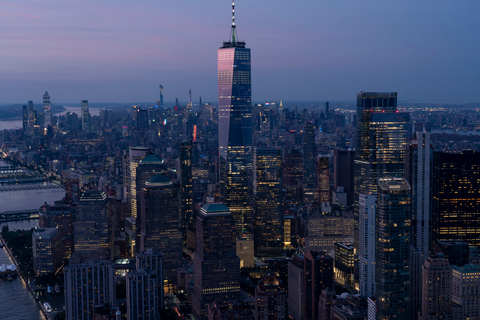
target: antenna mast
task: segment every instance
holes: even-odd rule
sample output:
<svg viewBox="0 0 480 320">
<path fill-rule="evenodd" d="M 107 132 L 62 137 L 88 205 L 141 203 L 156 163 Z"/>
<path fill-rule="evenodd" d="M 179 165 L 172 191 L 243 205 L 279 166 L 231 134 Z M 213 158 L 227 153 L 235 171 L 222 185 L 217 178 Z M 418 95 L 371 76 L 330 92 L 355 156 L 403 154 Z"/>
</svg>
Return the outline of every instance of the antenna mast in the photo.
<svg viewBox="0 0 480 320">
<path fill-rule="evenodd" d="M 235 32 L 236 28 L 235 23 L 235 5 L 234 0 L 232 0 L 232 43 L 235 44 Z"/>
</svg>

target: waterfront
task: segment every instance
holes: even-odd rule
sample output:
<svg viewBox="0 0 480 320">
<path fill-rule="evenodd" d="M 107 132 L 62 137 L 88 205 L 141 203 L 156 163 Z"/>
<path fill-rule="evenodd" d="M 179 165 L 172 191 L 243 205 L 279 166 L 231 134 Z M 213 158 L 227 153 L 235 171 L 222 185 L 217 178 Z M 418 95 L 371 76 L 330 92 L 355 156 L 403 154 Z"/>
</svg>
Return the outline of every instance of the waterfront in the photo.
<svg viewBox="0 0 480 320">
<path fill-rule="evenodd" d="M 26 285 L 18 275 L 13 281 L 7 281 L 0 279 L 0 295 L 3 306 L 0 310 L 0 319 L 19 320 L 44 320 L 45 318 L 39 308 L 37 303 L 29 291 Z M 38 219 L 33 220 L 15 221 L 14 222 L 4 223 L 0 224 L 0 231 L 3 225 L 8 225 L 11 230 L 17 229 L 18 230 L 29 229 L 38 225 Z M 0 265 L 13 263 L 8 254 L 5 248 L 0 248 Z"/>
<path fill-rule="evenodd" d="M 10 120 L 0 121 L 0 130 L 14 130 L 21 129 L 22 127 L 23 122 L 20 118 L 20 120 Z M 64 115 L 68 112 L 75 113 L 79 116 L 81 115 L 81 107 L 72 107 L 64 106 L 65 110 L 59 113 L 55 113 L 54 116 L 57 116 Z M 90 115 L 92 116 L 96 116 L 100 115 L 100 110 L 102 109 L 96 108 L 89 108 Z"/>
</svg>

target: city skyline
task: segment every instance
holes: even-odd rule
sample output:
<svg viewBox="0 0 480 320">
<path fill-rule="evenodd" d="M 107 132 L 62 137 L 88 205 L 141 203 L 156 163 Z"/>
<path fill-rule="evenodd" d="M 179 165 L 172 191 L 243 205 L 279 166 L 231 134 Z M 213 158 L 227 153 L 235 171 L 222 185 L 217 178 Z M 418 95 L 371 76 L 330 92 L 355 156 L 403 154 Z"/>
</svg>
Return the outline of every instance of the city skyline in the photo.
<svg viewBox="0 0 480 320">
<path fill-rule="evenodd" d="M 410 1 L 397 3 L 339 1 L 330 3 L 307 2 L 301 6 L 285 1 L 241 1 L 236 6 L 239 41 L 247 41 L 254 52 L 252 63 L 252 101 L 277 99 L 290 100 L 350 100 L 359 91 L 397 91 L 403 101 L 466 103 L 480 100 L 475 86 L 480 79 L 476 71 L 480 65 L 476 58 L 480 48 L 472 39 L 472 30 L 478 29 L 480 22 L 474 16 L 480 4 L 463 1 L 432 5 Z M 38 103 L 39 92 L 50 91 L 54 103 L 87 99 L 92 102 L 155 101 L 158 97 L 158 83 L 165 85 L 165 100 L 172 101 L 177 97 L 184 101 L 188 87 L 193 88 L 194 102 L 201 94 L 203 101 L 215 101 L 216 94 L 215 51 L 220 41 L 229 39 L 230 1 L 212 3 L 149 1 L 140 3 L 118 2 L 114 7 L 107 1 L 77 4 L 53 3 L 34 0 L 27 3 L 6 2 L 0 5 L 3 17 L 0 24 L 7 33 L 0 37 L 0 46 L 7 48 L 0 53 L 0 85 L 3 89 L 1 103 L 25 103 L 27 99 Z"/>
</svg>

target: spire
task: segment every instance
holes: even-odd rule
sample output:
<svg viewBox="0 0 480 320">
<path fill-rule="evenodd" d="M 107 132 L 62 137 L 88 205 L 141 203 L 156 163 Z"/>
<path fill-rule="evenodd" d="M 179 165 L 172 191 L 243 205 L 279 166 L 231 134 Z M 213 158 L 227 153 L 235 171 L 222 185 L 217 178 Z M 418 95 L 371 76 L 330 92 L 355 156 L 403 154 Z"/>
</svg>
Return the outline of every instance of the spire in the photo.
<svg viewBox="0 0 480 320">
<path fill-rule="evenodd" d="M 235 33 L 236 29 L 235 22 L 235 5 L 234 0 L 232 0 L 232 43 L 235 44 Z"/>
</svg>

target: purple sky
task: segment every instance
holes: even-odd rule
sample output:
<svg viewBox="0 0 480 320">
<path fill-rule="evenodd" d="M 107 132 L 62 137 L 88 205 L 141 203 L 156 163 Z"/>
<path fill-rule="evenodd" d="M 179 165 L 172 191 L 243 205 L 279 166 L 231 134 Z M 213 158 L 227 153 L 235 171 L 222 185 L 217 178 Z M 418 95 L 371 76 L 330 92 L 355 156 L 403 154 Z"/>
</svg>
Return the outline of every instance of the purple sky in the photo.
<svg viewBox="0 0 480 320">
<path fill-rule="evenodd" d="M 398 91 L 400 101 L 439 102 L 480 102 L 480 18 L 480 1 L 464 0 L 421 1 L 415 0 L 302 0 L 298 1 L 270 0 L 237 0 L 236 5 L 236 19 L 239 38 L 252 50 L 252 100 L 354 100 L 358 91 Z M 166 101 L 187 100 L 190 86 L 195 102 L 201 94 L 203 101 L 217 101 L 216 49 L 230 36 L 231 2 L 227 0 L 155 0 L 94 0 L 71 1 L 59 0 L 1 0 L 0 5 L 0 103 L 23 103 L 30 99 L 39 104 L 44 90 L 49 90 L 53 103 L 74 102 L 87 99 L 91 102 L 115 102 L 156 101 L 159 83 L 163 83 Z"/>
</svg>

